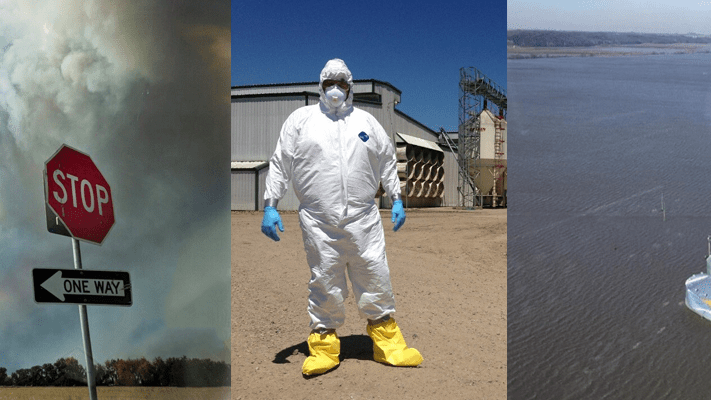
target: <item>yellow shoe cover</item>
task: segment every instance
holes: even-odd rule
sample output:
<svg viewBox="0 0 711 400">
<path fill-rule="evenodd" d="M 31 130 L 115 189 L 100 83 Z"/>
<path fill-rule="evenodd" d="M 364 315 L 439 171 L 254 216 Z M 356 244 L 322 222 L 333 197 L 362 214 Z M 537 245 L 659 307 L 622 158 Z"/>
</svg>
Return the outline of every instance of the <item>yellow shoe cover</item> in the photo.
<svg viewBox="0 0 711 400">
<path fill-rule="evenodd" d="M 322 374 L 330 370 L 339 364 L 340 345 L 340 341 L 335 332 L 322 334 L 316 333 L 311 333 L 307 341 L 310 353 L 304 362 L 302 369 L 304 375 L 313 375 Z"/>
<path fill-rule="evenodd" d="M 368 325 L 367 330 L 369 335 L 373 341 L 374 360 L 380 362 L 395 366 L 417 366 L 424 360 L 418 350 L 412 348 L 408 348 L 402 335 L 394 319 L 391 318 L 386 321 L 373 325 Z"/>
</svg>

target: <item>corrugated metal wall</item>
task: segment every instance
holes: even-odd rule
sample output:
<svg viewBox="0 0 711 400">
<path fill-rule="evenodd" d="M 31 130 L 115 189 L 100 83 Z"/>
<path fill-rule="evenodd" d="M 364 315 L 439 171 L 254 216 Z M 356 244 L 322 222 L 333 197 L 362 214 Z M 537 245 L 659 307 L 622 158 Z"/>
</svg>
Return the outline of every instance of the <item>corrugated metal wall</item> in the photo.
<svg viewBox="0 0 711 400">
<path fill-rule="evenodd" d="M 265 184 L 266 178 L 269 168 L 267 167 L 259 171 L 259 175 L 258 177 L 259 181 L 258 185 L 258 202 L 259 210 L 264 210 L 264 198 Z"/>
<path fill-rule="evenodd" d="M 449 148 L 445 146 L 443 148 L 445 156 L 443 166 L 445 171 L 444 176 L 445 189 L 443 195 L 443 201 L 442 206 L 447 206 L 452 207 L 458 205 L 458 192 L 457 188 L 458 182 L 458 166 L 455 158 L 455 154 L 451 152 Z"/>
<path fill-rule="evenodd" d="M 231 173 L 231 210 L 255 210 L 255 198 L 254 193 L 255 181 L 255 171 L 237 171 L 233 170 Z"/>
<path fill-rule="evenodd" d="M 400 132 L 426 140 L 430 141 L 437 142 L 438 138 L 437 135 L 430 133 L 430 131 L 423 128 L 418 124 L 413 122 L 408 119 L 397 113 L 393 113 L 394 128 L 396 132 Z"/>
<path fill-rule="evenodd" d="M 309 96 L 308 101 L 308 105 L 314 105 L 318 104 L 320 100 L 318 96 Z"/>
<path fill-rule="evenodd" d="M 251 170 L 232 170 L 231 177 L 231 210 L 255 210 L 255 201 L 257 201 L 259 210 L 264 210 L 264 195 L 266 178 L 269 168 L 264 168 L 258 172 Z M 299 202 L 293 190 L 290 185 L 285 196 L 279 202 L 279 209 L 288 210 L 297 210 L 299 206 Z M 255 199 L 255 184 L 254 179 L 258 175 L 259 184 L 258 191 L 258 195 Z"/>
<path fill-rule="evenodd" d="M 310 91 L 318 92 L 318 83 L 306 82 L 308 83 L 304 83 L 285 85 L 270 85 L 246 87 L 233 88 L 231 92 L 234 95 L 252 95 L 256 94 L 260 95 L 264 94 L 287 93 Z"/>
<path fill-rule="evenodd" d="M 318 93 L 318 82 L 314 81 L 315 82 L 309 82 L 280 85 L 268 85 L 246 86 L 236 87 L 231 89 L 231 95 L 253 95 L 272 94 L 285 93 L 308 92 L 313 92 Z M 353 89 L 354 93 L 369 93 L 373 92 L 374 81 L 366 81 L 364 82 L 354 82 Z"/>
<path fill-rule="evenodd" d="M 292 96 L 261 98 L 233 98 L 231 106 L 231 161 L 267 161 L 273 153 L 278 140 L 281 127 L 288 116 L 297 109 L 306 105 L 306 96 Z"/>
</svg>

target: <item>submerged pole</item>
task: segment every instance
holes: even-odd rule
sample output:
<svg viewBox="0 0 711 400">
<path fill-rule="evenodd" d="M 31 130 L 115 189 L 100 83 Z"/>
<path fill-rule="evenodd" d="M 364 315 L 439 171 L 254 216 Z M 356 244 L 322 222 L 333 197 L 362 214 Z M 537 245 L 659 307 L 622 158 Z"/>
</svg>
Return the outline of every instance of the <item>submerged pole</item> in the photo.
<svg viewBox="0 0 711 400">
<path fill-rule="evenodd" d="M 663 192 L 661 196 L 661 208 L 663 215 L 663 221 L 665 221 L 665 208 L 663 196 Z"/>
</svg>

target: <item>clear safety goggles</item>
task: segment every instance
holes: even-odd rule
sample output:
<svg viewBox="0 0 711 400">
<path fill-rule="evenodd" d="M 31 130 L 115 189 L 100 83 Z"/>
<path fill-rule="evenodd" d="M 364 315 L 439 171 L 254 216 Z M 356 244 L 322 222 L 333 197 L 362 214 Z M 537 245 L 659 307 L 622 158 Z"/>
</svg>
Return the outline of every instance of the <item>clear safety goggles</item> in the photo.
<svg viewBox="0 0 711 400">
<path fill-rule="evenodd" d="M 322 86 L 324 90 L 334 85 L 336 85 L 340 87 L 340 88 L 344 90 L 348 90 L 349 86 L 347 82 L 340 80 L 334 80 L 328 79 L 323 81 L 323 86 Z"/>
</svg>

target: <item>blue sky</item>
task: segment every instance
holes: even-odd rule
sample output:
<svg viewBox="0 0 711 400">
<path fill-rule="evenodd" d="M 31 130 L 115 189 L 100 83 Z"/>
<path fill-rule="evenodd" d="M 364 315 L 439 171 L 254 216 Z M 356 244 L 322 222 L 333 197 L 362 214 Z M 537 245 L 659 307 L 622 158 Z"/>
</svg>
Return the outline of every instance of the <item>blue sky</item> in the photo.
<svg viewBox="0 0 711 400">
<path fill-rule="evenodd" d="M 686 34 L 691 32 L 703 34 L 711 34 L 711 1 L 703 0 L 665 0 L 661 1 L 639 0 L 582 0 L 576 1 L 554 0 L 508 0 L 507 25 L 508 29 L 542 29 L 584 31 L 601 31 Z"/>
<path fill-rule="evenodd" d="M 396 1 L 334 2 L 319 1 L 310 3 L 265 1 L 261 2 L 232 1 L 232 59 L 231 74 L 233 86 L 259 84 L 316 81 L 327 60 L 338 57 L 344 60 L 356 79 L 375 79 L 388 82 L 402 91 L 400 110 L 433 129 L 456 130 L 458 122 L 459 68 L 474 66 L 504 88 L 506 84 L 506 2 L 500 1 L 422 1 L 400 2 Z"/>
</svg>

